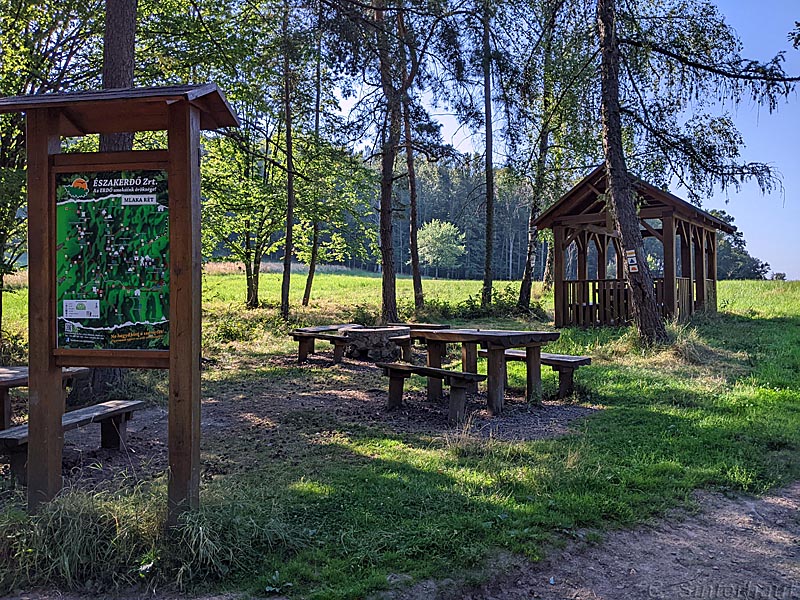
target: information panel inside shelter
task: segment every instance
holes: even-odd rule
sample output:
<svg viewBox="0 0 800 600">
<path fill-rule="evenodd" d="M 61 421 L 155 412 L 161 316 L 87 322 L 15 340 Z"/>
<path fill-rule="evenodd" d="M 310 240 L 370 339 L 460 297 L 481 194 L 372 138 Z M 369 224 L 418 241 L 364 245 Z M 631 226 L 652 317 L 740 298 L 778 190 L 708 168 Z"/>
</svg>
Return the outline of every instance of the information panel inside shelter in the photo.
<svg viewBox="0 0 800 600">
<path fill-rule="evenodd" d="M 167 174 L 161 170 L 125 170 L 121 171 L 56 173 L 56 293 L 59 348 L 86 349 L 169 349 L 169 236 Z"/>
</svg>

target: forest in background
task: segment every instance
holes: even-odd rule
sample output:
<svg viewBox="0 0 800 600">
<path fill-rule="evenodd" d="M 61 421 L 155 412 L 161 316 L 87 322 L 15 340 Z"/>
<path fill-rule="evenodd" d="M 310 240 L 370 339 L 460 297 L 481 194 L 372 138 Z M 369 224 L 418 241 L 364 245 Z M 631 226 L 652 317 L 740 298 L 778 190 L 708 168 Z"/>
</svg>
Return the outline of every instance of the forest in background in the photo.
<svg viewBox="0 0 800 600">
<path fill-rule="evenodd" d="M 511 1 L 351 0 L 134 0 L 46 1 L 0 0 L 0 94 L 7 96 L 131 85 L 146 86 L 215 81 L 225 92 L 241 120 L 241 128 L 203 136 L 203 245 L 207 257 L 223 254 L 243 263 L 248 282 L 247 305 L 259 305 L 258 274 L 263 259 L 284 259 L 286 293 L 293 258 L 311 267 L 303 304 L 310 302 L 315 264 L 336 263 L 383 271 L 384 316 L 393 312 L 395 273 L 414 272 L 417 307 L 423 304 L 418 228 L 436 220 L 454 224 L 463 235 L 463 249 L 449 266 L 435 268 L 428 258 L 428 274 L 483 279 L 482 303 L 490 303 L 493 278 L 522 279 L 519 305 L 530 302 L 530 280 L 545 277 L 548 234 L 531 228 L 533 219 L 608 155 L 608 123 L 600 118 L 608 104 L 608 74 L 616 68 L 618 144 L 630 173 L 662 187 L 677 183 L 686 198 L 698 205 L 714 188 L 734 188 L 753 179 L 766 191 L 779 183 L 768 164 L 741 161 L 742 138 L 718 100 L 754 100 L 772 110 L 793 88 L 794 80 L 782 72 L 780 55 L 762 62 L 743 58 L 741 44 L 711 1 L 515 0 Z M 25 248 L 24 131 L 21 115 L 1 115 L 0 124 L 0 241 L 4 257 L 0 278 L 15 269 Z M 741 234 L 720 245 L 721 277 L 766 278 L 769 266 L 747 254 Z M 484 151 L 467 155 L 444 143 L 436 113 L 451 113 Z M 146 132 L 130 142 L 134 148 L 164 147 L 164 135 Z M 97 138 L 64 141 L 65 151 L 97 150 Z M 644 248 L 648 264 L 658 272 L 659 248 Z M 115 63 L 114 49 L 130 47 Z M 600 56 L 609 50 L 614 62 L 600 62 Z M 610 39 L 599 34 L 614 25 Z M 788 39 L 798 46 L 797 30 Z"/>
</svg>

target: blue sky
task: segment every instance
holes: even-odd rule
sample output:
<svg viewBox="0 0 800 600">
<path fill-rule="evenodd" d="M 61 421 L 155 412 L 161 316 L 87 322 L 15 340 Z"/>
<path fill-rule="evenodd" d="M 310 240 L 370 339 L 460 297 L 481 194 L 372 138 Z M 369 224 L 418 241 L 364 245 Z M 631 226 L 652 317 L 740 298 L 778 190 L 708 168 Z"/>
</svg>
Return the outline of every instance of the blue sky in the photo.
<svg viewBox="0 0 800 600">
<path fill-rule="evenodd" d="M 727 194 L 719 193 L 705 203 L 703 208 L 717 208 L 725 210 L 734 216 L 737 227 L 743 232 L 751 254 L 769 263 L 774 271 L 785 272 L 790 279 L 800 279 L 800 93 L 795 92 L 771 115 L 766 109 L 746 102 L 731 110 L 734 120 L 743 136 L 746 146 L 742 151 L 743 159 L 769 163 L 782 175 L 784 189 L 764 196 L 755 184 L 748 184 L 739 192 L 730 189 Z M 717 5 L 729 24 L 736 30 L 744 46 L 743 55 L 750 58 L 765 59 L 781 51 L 786 51 L 785 71 L 791 75 L 800 76 L 800 50 L 794 50 L 786 37 L 796 21 L 800 21 L 800 0 L 716 0 Z"/>
</svg>

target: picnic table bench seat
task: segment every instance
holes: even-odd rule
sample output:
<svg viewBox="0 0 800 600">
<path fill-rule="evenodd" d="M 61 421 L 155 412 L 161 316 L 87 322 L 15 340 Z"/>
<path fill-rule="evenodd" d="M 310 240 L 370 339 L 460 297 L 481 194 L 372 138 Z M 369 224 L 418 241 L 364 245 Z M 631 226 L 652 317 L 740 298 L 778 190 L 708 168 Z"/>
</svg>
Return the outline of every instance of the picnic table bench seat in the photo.
<svg viewBox="0 0 800 600">
<path fill-rule="evenodd" d="M 549 366 L 559 373 L 559 385 L 558 398 L 564 398 L 573 392 L 574 388 L 574 372 L 577 368 L 591 364 L 591 357 L 585 356 L 580 356 L 556 354 L 541 352 L 541 364 Z M 526 354 L 524 350 L 511 349 L 507 349 L 504 353 L 506 361 L 526 361 Z M 486 350 L 479 350 L 479 356 L 484 357 L 488 356 Z"/>
<path fill-rule="evenodd" d="M 346 345 L 346 337 L 337 332 L 342 328 L 361 327 L 360 325 L 352 323 L 312 326 L 295 329 L 292 333 L 293 340 L 298 342 L 299 346 L 298 351 L 298 363 L 303 363 L 307 361 L 308 354 L 315 354 L 315 339 L 321 339 L 331 342 L 334 346 L 334 363 L 340 363 L 342 359 Z"/>
<path fill-rule="evenodd" d="M 389 378 L 389 385 L 388 408 L 396 408 L 401 406 L 405 379 L 415 374 L 430 378 L 439 379 L 451 387 L 448 419 L 451 424 L 456 424 L 464 419 L 467 389 L 469 385 L 486 379 L 485 375 L 450 370 L 425 366 L 418 366 L 405 363 L 376 363 Z"/>
<path fill-rule="evenodd" d="M 127 438 L 127 422 L 131 419 L 133 411 L 140 409 L 145 405 L 143 401 L 128 401 L 118 400 L 105 402 L 72 411 L 66 412 L 62 418 L 62 428 L 64 432 L 93 423 L 99 423 L 101 427 L 101 447 L 106 448 L 120 449 Z M 12 478 L 22 485 L 26 485 L 27 475 L 27 450 L 29 430 L 27 424 L 13 427 L 0 432 L 0 453 L 9 455 Z"/>
</svg>

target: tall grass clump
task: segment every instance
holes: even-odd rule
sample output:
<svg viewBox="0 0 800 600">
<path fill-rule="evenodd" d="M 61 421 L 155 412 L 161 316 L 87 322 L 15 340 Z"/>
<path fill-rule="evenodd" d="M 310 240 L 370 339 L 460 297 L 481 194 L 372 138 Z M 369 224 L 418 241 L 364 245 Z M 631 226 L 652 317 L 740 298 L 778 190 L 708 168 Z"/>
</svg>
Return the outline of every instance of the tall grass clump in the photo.
<svg viewBox="0 0 800 600">
<path fill-rule="evenodd" d="M 139 488 L 124 493 L 71 491 L 63 494 L 30 516 L 21 511 L 0 511 L 0 595 L 22 588 L 47 586 L 93 593 L 117 590 L 132 586 L 151 588 L 176 585 L 181 589 L 259 574 L 267 555 L 294 551 L 305 543 L 307 533 L 287 524 L 271 501 L 265 498 L 261 487 L 229 486 L 224 490 L 205 490 L 201 509 L 185 513 L 176 527 L 169 529 L 164 527 L 166 499 L 163 489 L 149 491 Z"/>
</svg>

